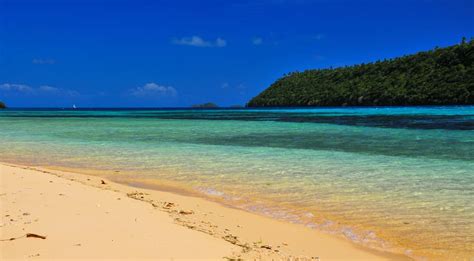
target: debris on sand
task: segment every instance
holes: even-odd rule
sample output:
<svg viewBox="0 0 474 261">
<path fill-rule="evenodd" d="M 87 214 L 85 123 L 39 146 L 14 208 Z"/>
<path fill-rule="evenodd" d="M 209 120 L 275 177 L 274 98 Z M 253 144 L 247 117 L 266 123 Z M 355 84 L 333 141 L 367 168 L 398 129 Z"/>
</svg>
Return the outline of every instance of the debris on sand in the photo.
<svg viewBox="0 0 474 261">
<path fill-rule="evenodd" d="M 27 238 L 33 238 L 46 239 L 46 236 L 44 236 L 32 233 L 28 233 L 22 236 L 9 238 L 7 239 L 1 239 L 0 241 L 11 241 L 26 237 Z"/>
<path fill-rule="evenodd" d="M 127 195 L 128 197 L 140 200 L 142 200 L 146 197 L 143 196 L 148 195 L 147 193 L 137 192 L 130 192 L 132 193 L 127 193 Z"/>
<path fill-rule="evenodd" d="M 27 233 L 26 236 L 28 238 L 33 237 L 31 238 L 35 238 L 46 239 L 46 237 L 44 236 L 32 233 Z"/>
<path fill-rule="evenodd" d="M 165 202 L 164 201 L 163 208 L 168 209 L 169 209 L 175 206 L 175 204 L 171 202 Z"/>
<path fill-rule="evenodd" d="M 179 214 L 184 215 L 189 215 L 194 214 L 194 211 L 190 210 L 188 211 L 184 210 L 180 210 L 179 213 Z"/>
</svg>

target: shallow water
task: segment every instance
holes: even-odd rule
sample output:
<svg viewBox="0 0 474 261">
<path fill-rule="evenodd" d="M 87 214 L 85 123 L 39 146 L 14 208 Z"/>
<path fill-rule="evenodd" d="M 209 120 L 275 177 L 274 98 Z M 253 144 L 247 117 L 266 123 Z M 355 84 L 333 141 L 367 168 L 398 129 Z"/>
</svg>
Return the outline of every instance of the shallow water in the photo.
<svg viewBox="0 0 474 261">
<path fill-rule="evenodd" d="M 405 253 L 410 256 L 437 259 L 468 259 L 474 256 L 474 106 L 457 107 L 413 107 L 286 109 L 232 110 L 92 110 L 0 110 L 0 149 L 1 161 L 95 171 L 109 175 L 114 179 L 130 183 L 173 186 L 242 208 L 340 235 L 367 246 Z"/>
</svg>

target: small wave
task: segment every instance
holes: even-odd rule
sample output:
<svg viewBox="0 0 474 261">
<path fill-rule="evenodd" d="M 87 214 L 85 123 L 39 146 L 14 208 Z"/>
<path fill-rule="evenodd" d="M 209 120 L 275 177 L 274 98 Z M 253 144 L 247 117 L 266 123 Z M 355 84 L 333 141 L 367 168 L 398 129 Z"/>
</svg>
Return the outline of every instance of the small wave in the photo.
<svg viewBox="0 0 474 261">
<path fill-rule="evenodd" d="M 198 188 L 198 192 L 199 191 L 209 196 L 223 197 L 226 194 L 222 192 L 214 189 L 212 188 Z"/>
<path fill-rule="evenodd" d="M 218 198 L 228 202 L 232 201 L 231 205 L 235 207 L 266 216 L 275 219 L 281 220 L 295 224 L 299 224 L 311 229 L 317 230 L 328 234 L 339 235 L 355 243 L 366 247 L 383 251 L 387 251 L 399 253 L 403 253 L 408 256 L 415 258 L 412 250 L 408 249 L 399 251 L 401 249 L 394 249 L 393 246 L 386 241 L 378 237 L 374 231 L 362 231 L 346 226 L 341 226 L 336 222 L 329 220 L 323 220 L 320 222 L 316 222 L 316 215 L 311 212 L 301 212 L 290 209 L 272 206 L 263 202 L 256 202 L 245 198 L 234 197 L 214 188 L 204 187 L 198 187 L 197 190 L 205 195 Z"/>
<path fill-rule="evenodd" d="M 344 236 L 352 241 L 356 242 L 360 242 L 360 239 L 358 235 L 354 233 L 354 232 L 351 228 L 345 227 L 341 229 L 341 231 Z"/>
<path fill-rule="evenodd" d="M 219 198 L 221 198 L 227 201 L 237 201 L 241 199 L 241 198 L 236 196 L 232 196 L 220 191 L 213 188 L 204 188 L 200 187 L 196 190 L 206 195 L 207 196 Z"/>
</svg>

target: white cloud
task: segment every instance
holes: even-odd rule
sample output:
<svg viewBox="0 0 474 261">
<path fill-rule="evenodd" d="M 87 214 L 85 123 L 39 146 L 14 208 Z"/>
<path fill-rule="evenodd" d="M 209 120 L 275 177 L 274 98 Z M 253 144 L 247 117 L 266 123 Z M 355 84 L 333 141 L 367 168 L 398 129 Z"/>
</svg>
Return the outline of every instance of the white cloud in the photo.
<svg viewBox="0 0 474 261">
<path fill-rule="evenodd" d="M 193 37 L 187 37 L 173 40 L 173 43 L 179 45 L 186 45 L 200 47 L 207 47 L 211 46 L 211 43 L 204 40 L 200 37 L 196 36 L 191 36 Z"/>
<path fill-rule="evenodd" d="M 40 58 L 36 58 L 32 60 L 32 63 L 35 64 L 55 64 L 56 61 L 53 59 L 48 59 L 50 58 L 44 59 Z"/>
<path fill-rule="evenodd" d="M 33 93 L 34 91 L 34 89 L 27 85 L 22 84 L 18 84 L 4 83 L 5 84 L 0 84 L 0 90 L 4 91 L 8 91 L 26 93 Z"/>
<path fill-rule="evenodd" d="M 130 92 L 133 96 L 140 97 L 157 97 L 164 96 L 173 97 L 177 95 L 177 90 L 171 86 L 167 86 L 161 85 L 154 83 L 148 83 L 143 86 L 131 89 Z"/>
<path fill-rule="evenodd" d="M 50 86 L 46 85 L 42 85 L 44 86 L 40 86 L 38 89 L 39 92 L 45 94 L 51 94 L 63 96 L 69 96 L 73 97 L 81 95 L 78 92 L 74 90 L 63 89 Z"/>
<path fill-rule="evenodd" d="M 59 90 L 60 89 L 51 86 L 43 85 L 45 86 L 40 86 L 39 89 L 40 91 L 47 92 L 58 92 Z"/>
<path fill-rule="evenodd" d="M 190 37 L 184 37 L 179 39 L 175 39 L 171 42 L 174 44 L 180 45 L 184 45 L 198 47 L 223 47 L 227 46 L 227 41 L 221 38 L 218 38 L 214 41 L 209 41 L 205 40 L 199 36 L 194 36 Z"/>
<path fill-rule="evenodd" d="M 17 94 L 40 95 L 47 95 L 70 96 L 78 96 L 79 94 L 77 91 L 65 89 L 58 88 L 46 85 L 40 86 L 39 88 L 35 88 L 22 84 L 18 84 L 4 83 L 0 85 L 0 91 L 5 92 L 3 93 Z"/>
<path fill-rule="evenodd" d="M 261 45 L 263 43 L 263 39 L 260 37 L 256 37 L 252 39 L 252 44 L 257 45 Z"/>
<path fill-rule="evenodd" d="M 227 41 L 221 38 L 217 38 L 216 40 L 216 44 L 214 44 L 218 47 L 225 47 L 227 45 Z"/>
</svg>

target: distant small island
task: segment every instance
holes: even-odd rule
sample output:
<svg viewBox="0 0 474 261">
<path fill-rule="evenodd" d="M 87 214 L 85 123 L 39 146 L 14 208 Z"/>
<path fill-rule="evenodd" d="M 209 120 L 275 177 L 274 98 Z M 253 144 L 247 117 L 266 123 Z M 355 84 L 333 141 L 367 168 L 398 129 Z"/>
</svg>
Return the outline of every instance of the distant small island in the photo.
<svg viewBox="0 0 474 261">
<path fill-rule="evenodd" d="M 6 107 L 5 103 L 1 101 L 0 102 L 0 109 L 5 109 Z"/>
<path fill-rule="evenodd" d="M 210 102 L 207 103 L 199 104 L 192 105 L 192 108 L 218 108 L 219 106 L 217 104 Z"/>
<path fill-rule="evenodd" d="M 461 105 L 474 104 L 474 40 L 467 42 L 464 37 L 460 44 L 444 48 L 436 48 L 432 50 L 388 60 L 337 68 L 312 70 L 291 73 L 279 79 L 268 88 L 248 102 L 247 107 L 296 106 L 384 106 L 407 105 Z"/>
</svg>

